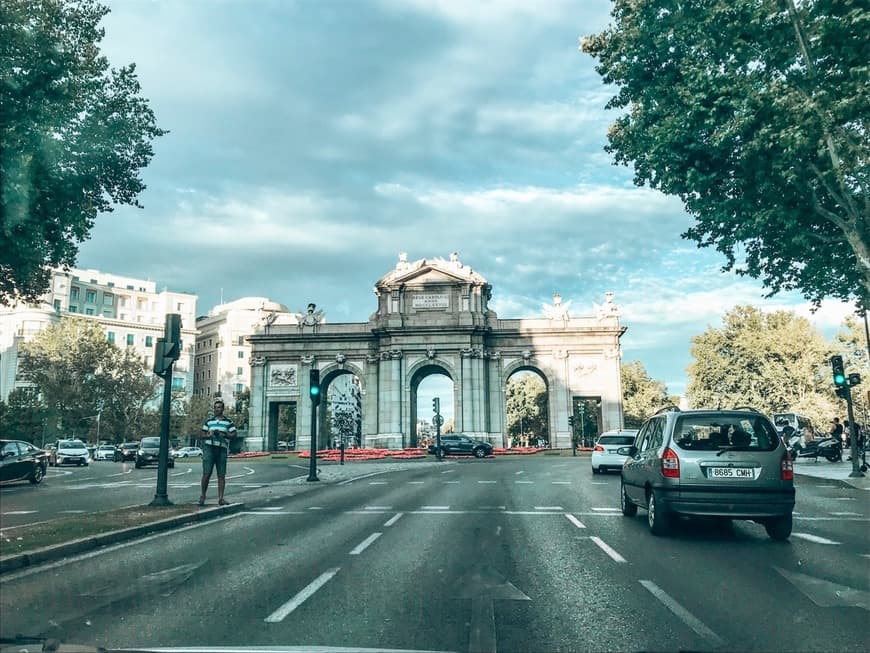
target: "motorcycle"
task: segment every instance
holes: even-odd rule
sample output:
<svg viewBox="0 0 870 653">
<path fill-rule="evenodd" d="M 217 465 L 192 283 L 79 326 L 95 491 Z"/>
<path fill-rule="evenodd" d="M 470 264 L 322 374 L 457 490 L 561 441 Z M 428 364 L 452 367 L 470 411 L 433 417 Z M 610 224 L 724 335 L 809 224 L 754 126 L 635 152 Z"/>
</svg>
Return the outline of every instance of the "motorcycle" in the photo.
<svg viewBox="0 0 870 653">
<path fill-rule="evenodd" d="M 783 432 L 787 442 L 788 451 L 793 461 L 799 458 L 814 458 L 817 462 L 819 457 L 823 457 L 830 462 L 838 462 L 842 460 L 842 455 L 843 449 L 841 440 L 834 436 L 828 436 L 821 438 L 817 438 L 806 444 L 801 444 L 801 436 L 792 430 L 791 434 Z"/>
</svg>

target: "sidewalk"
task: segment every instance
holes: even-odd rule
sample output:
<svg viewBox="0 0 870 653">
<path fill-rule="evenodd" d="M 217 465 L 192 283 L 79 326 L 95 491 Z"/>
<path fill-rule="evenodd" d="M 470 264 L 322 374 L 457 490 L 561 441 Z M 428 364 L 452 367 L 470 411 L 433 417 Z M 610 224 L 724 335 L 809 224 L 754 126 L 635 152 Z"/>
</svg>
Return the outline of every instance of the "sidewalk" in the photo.
<svg viewBox="0 0 870 653">
<path fill-rule="evenodd" d="M 853 469 L 852 462 L 845 459 L 850 455 L 847 449 L 843 455 L 843 461 L 832 463 L 820 457 L 817 463 L 810 459 L 798 459 L 794 464 L 794 470 L 795 474 L 836 481 L 849 486 L 864 490 L 870 490 L 870 470 L 864 472 L 865 477 L 851 478 L 849 476 Z M 870 455 L 867 460 L 870 462 Z"/>
</svg>

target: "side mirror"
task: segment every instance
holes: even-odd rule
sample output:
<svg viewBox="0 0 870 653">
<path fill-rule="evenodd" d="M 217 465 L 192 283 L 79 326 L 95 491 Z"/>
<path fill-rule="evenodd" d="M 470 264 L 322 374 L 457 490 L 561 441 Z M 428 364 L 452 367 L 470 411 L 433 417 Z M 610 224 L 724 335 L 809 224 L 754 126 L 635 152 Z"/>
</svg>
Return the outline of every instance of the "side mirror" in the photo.
<svg viewBox="0 0 870 653">
<path fill-rule="evenodd" d="M 637 448 L 633 445 L 621 447 L 617 449 L 617 454 L 627 456 L 634 457 L 637 453 Z"/>
</svg>

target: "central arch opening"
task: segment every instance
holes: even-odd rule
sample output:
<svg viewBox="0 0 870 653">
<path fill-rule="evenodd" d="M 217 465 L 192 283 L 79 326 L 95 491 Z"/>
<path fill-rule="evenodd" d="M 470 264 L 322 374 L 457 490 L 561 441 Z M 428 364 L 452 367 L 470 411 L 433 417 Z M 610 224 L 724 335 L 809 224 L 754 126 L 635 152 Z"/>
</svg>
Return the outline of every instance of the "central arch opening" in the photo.
<svg viewBox="0 0 870 653">
<path fill-rule="evenodd" d="M 343 443 L 346 448 L 359 448 L 362 444 L 362 399 L 360 379 L 350 371 L 340 371 L 327 376 L 326 383 L 325 401 L 321 402 L 320 427 L 318 435 L 318 447 L 323 448 L 338 448 Z"/>
<path fill-rule="evenodd" d="M 438 397 L 440 404 L 440 413 L 443 419 L 441 430 L 442 434 L 455 432 L 454 381 L 445 369 L 437 365 L 427 365 L 415 372 L 411 381 L 411 434 L 410 443 L 412 447 L 426 446 L 436 438 L 436 426 L 434 422 L 433 400 Z"/>
<path fill-rule="evenodd" d="M 548 387 L 546 377 L 534 367 L 524 367 L 516 370 L 508 378 L 505 390 L 505 408 L 508 439 L 509 446 L 514 447 L 540 446 L 547 447 L 551 446 L 548 401 L 549 403 Z"/>
</svg>

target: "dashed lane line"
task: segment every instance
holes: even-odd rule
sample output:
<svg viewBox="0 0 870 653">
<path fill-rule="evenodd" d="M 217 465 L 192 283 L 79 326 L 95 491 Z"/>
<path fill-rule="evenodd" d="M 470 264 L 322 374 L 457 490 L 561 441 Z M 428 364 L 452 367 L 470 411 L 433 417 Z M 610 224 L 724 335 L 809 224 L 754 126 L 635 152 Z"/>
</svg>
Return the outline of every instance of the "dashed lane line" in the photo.
<svg viewBox="0 0 870 653">
<path fill-rule="evenodd" d="M 384 527 L 389 527 L 395 524 L 403 515 L 403 513 L 399 512 L 388 520 L 388 521 L 384 523 Z"/>
<path fill-rule="evenodd" d="M 328 570 L 319 576 L 287 602 L 280 607 L 264 620 L 268 623 L 279 623 L 309 598 L 317 591 L 337 574 L 340 568 L 336 567 Z"/>
<path fill-rule="evenodd" d="M 370 484 L 368 485 L 386 485 L 389 483 L 385 481 L 372 481 L 368 483 Z"/>
<path fill-rule="evenodd" d="M 426 482 L 422 481 L 409 481 L 408 484 L 423 484 Z"/>
<path fill-rule="evenodd" d="M 685 608 L 666 593 L 651 580 L 640 580 L 641 585 L 645 588 L 697 634 L 708 640 L 716 646 L 722 646 L 725 642 L 713 631 Z"/>
<path fill-rule="evenodd" d="M 569 485 L 572 483 L 569 481 L 553 481 L 550 483 L 554 484 L 563 485 Z"/>
<path fill-rule="evenodd" d="M 371 511 L 387 511 L 392 510 L 392 506 L 366 506 L 365 505 L 364 510 Z"/>
<path fill-rule="evenodd" d="M 589 538 L 603 551 L 612 559 L 616 562 L 621 563 L 627 563 L 626 559 L 613 549 L 597 536 L 593 536 Z"/>
<path fill-rule="evenodd" d="M 545 511 L 562 511 L 565 509 L 561 506 L 534 506 L 534 510 Z"/>
<path fill-rule="evenodd" d="M 498 482 L 495 480 L 477 480 L 478 484 L 495 484 Z"/>
<path fill-rule="evenodd" d="M 791 537 L 794 537 L 808 541 L 820 544 L 831 545 L 839 545 L 840 542 L 835 541 L 822 537 L 806 533 L 796 532 L 792 532 Z"/>
<path fill-rule="evenodd" d="M 528 481 L 518 480 L 514 482 L 517 484 L 531 484 L 535 483 L 532 481 Z"/>
<path fill-rule="evenodd" d="M 594 512 L 615 512 L 620 510 L 618 508 L 606 507 L 593 507 L 591 510 Z"/>
<path fill-rule="evenodd" d="M 460 481 L 445 481 L 444 484 L 460 484 Z"/>
<path fill-rule="evenodd" d="M 443 506 L 427 505 L 421 507 L 421 510 L 441 510 L 445 511 L 450 509 L 450 506 Z"/>
<path fill-rule="evenodd" d="M 573 524 L 578 528 L 582 529 L 586 528 L 584 524 L 578 519 L 573 515 L 565 512 L 565 517 Z"/>
<path fill-rule="evenodd" d="M 360 555 L 364 551 L 375 541 L 383 534 L 380 532 L 375 532 L 364 540 L 353 549 L 349 553 L 349 555 Z"/>
</svg>

